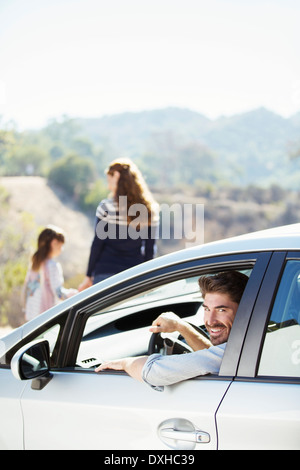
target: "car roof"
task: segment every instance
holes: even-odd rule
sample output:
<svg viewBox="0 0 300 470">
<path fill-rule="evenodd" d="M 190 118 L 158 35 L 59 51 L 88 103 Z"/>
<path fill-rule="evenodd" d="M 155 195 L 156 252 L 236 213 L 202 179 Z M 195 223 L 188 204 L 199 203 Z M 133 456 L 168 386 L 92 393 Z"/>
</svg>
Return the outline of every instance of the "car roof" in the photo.
<svg viewBox="0 0 300 470">
<path fill-rule="evenodd" d="M 260 251 L 289 250 L 287 251 L 300 249 L 300 223 L 283 226 L 245 234 L 197 246 L 185 251 L 191 255 L 194 249 L 196 256 L 209 256 L 219 254 Z"/>
<path fill-rule="evenodd" d="M 105 289 L 109 286 L 123 282 L 131 277 L 135 277 L 147 272 L 151 272 L 163 267 L 185 262 L 191 260 L 214 256 L 238 253 L 266 251 L 283 250 L 288 251 L 300 249 L 300 223 L 291 225 L 274 228 L 242 235 L 205 244 L 197 245 L 165 255 L 156 258 L 145 263 L 142 263 L 118 274 L 101 282 L 101 288 Z M 100 286 L 93 286 L 88 289 L 91 295 L 98 291 Z"/>
<path fill-rule="evenodd" d="M 235 253 L 282 250 L 296 250 L 300 249 L 300 223 L 265 230 L 208 243 L 207 244 L 197 245 L 165 255 L 161 256 L 149 261 L 135 266 L 127 270 L 113 276 L 101 282 L 101 288 L 99 289 L 100 285 L 95 285 L 75 296 L 63 301 L 71 305 L 77 300 L 81 300 L 79 296 L 86 297 L 94 295 L 98 291 L 127 280 L 140 275 L 146 272 L 154 271 L 164 266 L 170 266 L 176 264 L 185 262 L 190 260 Z"/>
<path fill-rule="evenodd" d="M 155 263 L 159 264 L 173 264 L 199 258 L 237 253 L 282 250 L 288 251 L 300 249 L 300 223 L 288 225 L 264 230 L 245 234 L 229 238 L 190 247 L 155 259 L 149 262 L 153 268 Z"/>
</svg>

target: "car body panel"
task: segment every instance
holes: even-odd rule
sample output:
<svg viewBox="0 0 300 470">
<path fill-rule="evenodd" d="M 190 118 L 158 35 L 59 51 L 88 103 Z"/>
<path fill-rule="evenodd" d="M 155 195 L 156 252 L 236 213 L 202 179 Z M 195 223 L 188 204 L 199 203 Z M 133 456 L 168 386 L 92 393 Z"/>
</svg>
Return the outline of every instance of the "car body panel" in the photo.
<svg viewBox="0 0 300 470">
<path fill-rule="evenodd" d="M 242 381 L 233 381 L 218 411 L 217 418 L 219 445 L 219 450 L 283 450 L 300 449 L 300 409 L 299 402 L 300 384 L 294 384 L 262 383 Z"/>
<path fill-rule="evenodd" d="M 21 404 L 21 398 L 24 389 L 29 383 L 16 380 L 13 376 L 10 369 L 0 369 L 0 382 L 1 386 L 0 407 L 0 414 L 1 418 L 0 425 L 1 430 L 0 433 L 0 449 L 5 450 L 19 450 L 23 449 L 23 418 Z"/>
<path fill-rule="evenodd" d="M 164 392 L 158 392 L 122 373 L 109 371 L 99 375 L 93 372 L 55 372 L 52 381 L 40 392 L 33 391 L 28 383 L 22 397 L 22 407 L 25 424 L 24 437 L 26 449 L 118 449 L 122 450 L 143 449 L 167 449 L 158 436 L 158 429 L 161 423 L 172 418 L 183 418 L 193 424 L 195 428 L 210 434 L 210 442 L 191 446 L 209 450 L 217 448 L 217 441 L 214 415 L 229 385 L 229 381 L 199 380 L 191 380 L 166 388 Z"/>
</svg>

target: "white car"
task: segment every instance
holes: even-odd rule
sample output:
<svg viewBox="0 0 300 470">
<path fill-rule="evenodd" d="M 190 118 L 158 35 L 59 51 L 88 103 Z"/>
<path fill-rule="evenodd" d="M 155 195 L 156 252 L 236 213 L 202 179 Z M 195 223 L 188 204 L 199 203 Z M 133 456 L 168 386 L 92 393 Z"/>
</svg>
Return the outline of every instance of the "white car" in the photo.
<svg viewBox="0 0 300 470">
<path fill-rule="evenodd" d="M 148 450 L 263 449 L 300 449 L 300 223 L 186 249 L 148 262 L 112 277 L 65 301 L 0 340 L 0 449 L 75 449 Z M 175 335 L 164 338 L 150 335 L 149 326 L 162 311 L 173 311 L 197 326 L 202 326 L 202 302 L 197 283 L 199 276 L 224 270 L 240 270 L 250 276 L 229 337 L 219 374 L 202 376 L 170 386 L 159 392 L 121 372 L 110 370 L 95 374 L 95 366 L 104 360 L 128 356 L 142 355 L 159 350 L 166 354 L 183 353 L 184 343 Z"/>
</svg>

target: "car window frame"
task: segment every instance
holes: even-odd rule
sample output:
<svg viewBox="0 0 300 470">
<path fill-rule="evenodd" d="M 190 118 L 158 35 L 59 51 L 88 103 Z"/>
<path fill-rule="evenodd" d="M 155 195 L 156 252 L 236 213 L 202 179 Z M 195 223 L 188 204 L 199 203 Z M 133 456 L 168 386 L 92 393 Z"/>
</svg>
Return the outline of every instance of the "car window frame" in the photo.
<svg viewBox="0 0 300 470">
<path fill-rule="evenodd" d="M 236 316 L 237 325 L 233 328 L 226 349 L 218 378 L 235 377 L 240 357 L 240 352 L 251 316 L 258 292 L 271 256 L 272 252 L 245 252 L 241 253 L 227 254 L 204 258 L 198 258 L 177 264 L 171 264 L 129 279 L 100 293 L 99 298 L 93 297 L 94 301 L 74 312 L 71 328 L 68 334 L 69 341 L 66 345 L 64 357 L 61 366 L 75 371 L 76 359 L 81 339 L 87 319 L 99 309 L 109 307 L 115 303 L 136 294 L 150 288 L 163 284 L 166 279 L 170 282 L 179 279 L 184 276 L 189 277 L 226 270 L 251 268 L 252 272 Z"/>
<path fill-rule="evenodd" d="M 259 365 L 265 337 L 269 320 L 270 319 L 280 283 L 285 269 L 286 263 L 290 260 L 300 260 L 300 252 L 296 251 L 290 252 L 282 251 L 274 252 L 271 259 L 258 295 L 256 304 L 254 309 L 245 340 L 242 352 L 236 380 L 245 381 L 267 382 L 276 383 L 300 383 L 300 378 L 295 377 L 267 376 L 258 376 Z"/>
<path fill-rule="evenodd" d="M 55 345 L 54 346 L 51 357 L 51 366 L 55 368 L 57 364 L 60 351 L 63 346 L 63 339 L 66 334 L 66 330 L 68 323 L 68 319 L 71 313 L 72 313 L 72 309 L 61 312 L 60 316 L 55 316 L 48 321 L 44 323 L 24 337 L 8 350 L 5 355 L 6 364 L 1 364 L 0 368 L 6 368 L 10 369 L 10 363 L 13 356 L 17 351 L 27 344 L 38 339 L 42 335 L 57 324 L 59 326 L 59 330 Z"/>
</svg>

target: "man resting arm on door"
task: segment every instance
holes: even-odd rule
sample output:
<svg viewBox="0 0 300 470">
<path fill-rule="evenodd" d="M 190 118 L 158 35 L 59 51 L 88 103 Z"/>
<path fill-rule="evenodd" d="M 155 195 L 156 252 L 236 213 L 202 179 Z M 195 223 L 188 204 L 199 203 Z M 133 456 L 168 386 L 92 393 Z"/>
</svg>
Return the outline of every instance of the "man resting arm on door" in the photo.
<svg viewBox="0 0 300 470">
<path fill-rule="evenodd" d="M 155 332 L 170 332 L 176 326 L 195 351 L 187 354 L 165 356 L 159 354 L 130 358 L 125 358 L 103 363 L 94 371 L 99 372 L 106 369 L 123 370 L 136 379 L 145 382 L 154 387 L 159 387 L 179 382 L 196 376 L 219 372 L 225 348 L 244 289 L 248 280 L 247 276 L 237 271 L 229 271 L 200 277 L 199 284 L 204 301 L 204 323 L 209 335 L 211 344 L 195 330 L 190 328 L 187 323 L 170 315 L 163 314 L 154 321 L 150 331 Z"/>
</svg>

